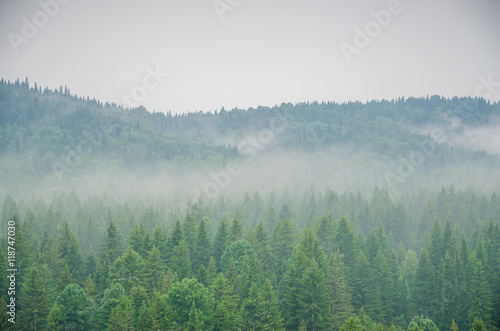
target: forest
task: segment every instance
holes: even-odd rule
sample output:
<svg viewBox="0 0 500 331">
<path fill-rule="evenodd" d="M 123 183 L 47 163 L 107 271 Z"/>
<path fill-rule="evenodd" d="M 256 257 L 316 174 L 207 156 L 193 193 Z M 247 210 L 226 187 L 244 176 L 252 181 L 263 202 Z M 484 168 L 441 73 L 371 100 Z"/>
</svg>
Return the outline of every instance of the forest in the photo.
<svg viewBox="0 0 500 331">
<path fill-rule="evenodd" d="M 446 98 L 438 96 L 347 103 L 319 102 L 262 107 L 181 114 L 151 113 L 142 107 L 131 109 L 73 95 L 67 87 L 51 90 L 26 81 L 0 81 L 0 245 L 2 265 L 0 279 L 0 330 L 378 330 L 498 330 L 500 326 L 500 165 L 498 156 L 466 134 L 493 127 L 500 112 L 500 105 L 480 98 Z M 401 160 L 411 160 L 420 146 L 431 146 L 422 161 L 401 173 Z M 220 172 L 237 161 L 243 173 L 220 184 Z M 209 197 L 206 182 L 211 179 L 221 193 Z M 394 186 L 387 182 L 387 173 L 403 178 Z M 431 133 L 440 127 L 441 140 Z M 193 187 L 205 194 L 193 195 Z"/>
<path fill-rule="evenodd" d="M 311 192 L 300 197 L 270 195 L 266 200 L 257 193 L 239 202 L 220 200 L 208 206 L 193 204 L 185 216 L 139 202 L 117 204 L 96 196 L 83 201 L 74 193 L 55 195 L 48 206 L 40 199 L 30 203 L 6 197 L 2 206 L 2 229 L 15 222 L 16 229 L 16 294 L 17 324 L 8 323 L 6 295 L 9 284 L 5 271 L 1 283 L 2 329 L 46 330 L 439 330 L 495 330 L 498 326 L 500 309 L 500 231 L 497 221 L 500 215 L 500 197 L 480 195 L 471 192 L 456 192 L 450 186 L 436 196 L 422 195 L 414 200 L 423 205 L 406 207 L 392 202 L 385 191 L 375 191 L 369 201 L 361 195 Z M 2 250 L 6 252 L 7 238 L 2 237 Z"/>
</svg>

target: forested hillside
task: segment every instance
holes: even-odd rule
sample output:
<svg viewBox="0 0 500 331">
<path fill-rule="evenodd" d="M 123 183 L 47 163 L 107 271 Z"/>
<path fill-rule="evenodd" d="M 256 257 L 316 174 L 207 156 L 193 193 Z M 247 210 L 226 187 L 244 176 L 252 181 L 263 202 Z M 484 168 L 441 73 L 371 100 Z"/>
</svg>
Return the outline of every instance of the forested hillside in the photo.
<svg viewBox="0 0 500 331">
<path fill-rule="evenodd" d="M 491 144 L 471 135 L 496 127 L 500 105 L 476 98 L 443 98 L 438 96 L 348 103 L 316 102 L 252 108 L 178 114 L 151 112 L 142 107 L 131 109 L 73 95 L 66 86 L 54 91 L 26 82 L 0 81 L 0 244 L 2 255 L 0 286 L 0 330 L 471 330 L 496 330 L 500 329 L 500 159 Z M 15 296 L 15 315 L 10 314 Z"/>
<path fill-rule="evenodd" d="M 315 330 L 438 330 L 448 330 L 454 325 L 460 330 L 469 330 L 475 322 L 475 330 L 494 330 L 499 326 L 500 300 L 500 202 L 497 195 L 486 196 L 470 192 L 457 192 L 451 187 L 441 191 L 437 196 L 423 194 L 414 197 L 414 204 L 407 207 L 390 201 L 386 191 L 375 191 L 370 201 L 361 195 L 309 192 L 300 197 L 291 195 L 261 197 L 257 192 L 241 201 L 220 200 L 207 206 L 192 205 L 184 216 L 169 211 L 168 206 L 153 206 L 143 202 L 111 203 L 107 198 L 91 197 L 83 201 L 73 193 L 56 195 L 47 205 L 43 200 L 15 201 L 8 196 L 2 204 L 2 228 L 6 228 L 9 220 L 16 225 L 16 259 L 19 277 L 16 281 L 17 330 L 60 330 Z M 4 272 L 1 281 L 2 330 L 12 326 L 7 320 L 5 297 L 9 284 Z M 7 251 L 7 238 L 3 237 L 1 243 L 2 251 Z"/>
</svg>

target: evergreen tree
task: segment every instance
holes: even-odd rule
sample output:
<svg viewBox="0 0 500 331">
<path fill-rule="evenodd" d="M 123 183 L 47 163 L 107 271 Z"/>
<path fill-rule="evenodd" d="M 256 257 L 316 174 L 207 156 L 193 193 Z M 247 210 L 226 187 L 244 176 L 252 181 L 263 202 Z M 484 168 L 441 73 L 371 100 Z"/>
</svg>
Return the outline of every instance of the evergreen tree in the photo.
<svg viewBox="0 0 500 331">
<path fill-rule="evenodd" d="M 486 331 L 487 329 L 484 322 L 483 322 L 481 318 L 479 318 L 475 317 L 474 320 L 473 324 L 472 331 Z"/>
<path fill-rule="evenodd" d="M 301 319 L 305 322 L 309 330 L 321 330 L 329 327 L 329 300 L 327 288 L 327 284 L 324 273 L 319 267 L 315 260 L 313 259 L 310 266 L 306 270 L 302 280 L 299 294 L 300 314 Z"/>
<path fill-rule="evenodd" d="M 128 291 L 134 286 L 141 285 L 144 280 L 144 273 L 143 269 L 144 265 L 141 257 L 138 253 L 133 250 L 131 246 L 128 247 L 124 254 L 116 260 L 110 270 L 109 275 L 110 280 L 117 282 L 123 285 L 126 291 Z"/>
<path fill-rule="evenodd" d="M 248 330 L 261 330 L 262 327 L 261 322 L 261 305 L 259 288 L 254 282 L 250 288 L 248 297 L 243 301 L 242 306 L 242 323 L 243 329 Z"/>
<path fill-rule="evenodd" d="M 266 279 L 263 287 L 261 293 L 261 322 L 262 330 L 275 331 L 283 330 L 283 320 L 281 317 L 281 313 L 279 309 L 279 303 L 277 297 L 276 297 L 270 280 Z"/>
<path fill-rule="evenodd" d="M 204 326 L 203 322 L 199 319 L 198 315 L 194 302 L 193 303 L 189 314 L 189 318 L 186 327 L 186 331 L 199 331 L 203 330 L 203 326 Z"/>
<path fill-rule="evenodd" d="M 69 270 L 68 264 L 64 264 L 64 266 L 60 275 L 59 276 L 57 283 L 57 292 L 59 293 L 63 291 L 68 285 L 75 283 L 75 282 Z"/>
<path fill-rule="evenodd" d="M 77 330 L 89 330 L 93 324 L 93 318 L 95 309 L 95 305 L 94 303 L 77 284 L 69 284 L 58 297 L 56 301 L 58 306 L 61 311 L 63 318 L 61 323 L 62 329 Z"/>
<path fill-rule="evenodd" d="M 96 314 L 97 320 L 97 325 L 100 330 L 104 330 L 108 325 L 108 321 L 112 312 L 120 303 L 124 301 L 125 295 L 125 290 L 123 286 L 119 283 L 114 283 L 110 289 L 106 289 L 104 293 L 98 309 Z"/>
<path fill-rule="evenodd" d="M 329 293 L 331 294 L 330 303 L 330 314 L 333 326 L 338 330 L 342 325 L 352 314 L 351 296 L 347 288 L 344 275 L 342 258 L 338 250 L 335 255 L 331 255 L 330 260 L 330 287 Z"/>
<path fill-rule="evenodd" d="M 295 235 L 295 231 L 290 221 L 286 218 L 282 221 L 278 222 L 278 223 L 271 239 L 271 246 L 273 254 L 273 258 L 275 265 L 274 269 L 277 277 L 277 281 L 280 281 L 281 277 L 285 271 L 284 263 L 289 259 L 291 255 L 296 242 Z"/>
<path fill-rule="evenodd" d="M 408 327 L 408 331 L 439 331 L 435 323 L 431 320 L 422 316 L 415 316 L 410 323 Z"/>
<path fill-rule="evenodd" d="M 147 301 L 143 301 L 141 307 L 139 311 L 137 320 L 136 325 L 136 329 L 138 330 L 145 331 L 149 331 L 154 329 L 152 329 L 153 323 L 153 319 L 149 310 L 149 308 L 147 304 Z"/>
<path fill-rule="evenodd" d="M 214 312 L 214 330 L 228 331 L 237 329 L 239 325 L 238 299 L 234 292 L 234 288 L 223 274 L 219 274 L 214 280 L 210 290 L 215 301 Z"/>
<path fill-rule="evenodd" d="M 195 253 L 195 260 L 193 264 L 194 270 L 196 270 L 201 266 L 207 267 L 209 262 L 212 249 L 211 246 L 211 240 L 207 231 L 204 218 L 202 219 L 198 227 L 198 231 L 196 243 L 195 248 L 196 246 Z"/>
<path fill-rule="evenodd" d="M 118 231 L 113 221 L 110 222 L 106 230 L 107 235 L 106 235 L 102 249 L 102 259 L 105 265 L 110 266 L 114 263 L 117 258 L 122 255 L 122 243 L 121 236 Z"/>
<path fill-rule="evenodd" d="M 187 278 L 173 284 L 166 298 L 169 309 L 170 319 L 179 328 L 185 328 L 189 320 L 190 313 L 193 303 L 195 304 L 197 318 L 201 321 L 206 329 L 211 329 L 212 324 L 214 300 L 208 289 L 207 289 L 195 279 L 189 279 Z"/>
<path fill-rule="evenodd" d="M 189 250 L 184 240 L 181 240 L 178 246 L 175 247 L 171 258 L 171 262 L 170 269 L 177 273 L 179 280 L 190 277 L 191 273 L 191 261 L 189 255 Z"/>
<path fill-rule="evenodd" d="M 340 331 L 364 331 L 366 330 L 361 324 L 358 317 L 354 316 L 351 317 L 345 321 L 345 323 L 341 326 Z"/>
<path fill-rule="evenodd" d="M 189 253 L 190 261 L 194 261 L 196 249 L 197 231 L 197 227 L 196 220 L 193 216 L 188 213 L 186 216 L 182 225 L 183 231 L 183 238 L 187 246 Z"/>
<path fill-rule="evenodd" d="M 240 221 L 236 218 L 234 218 L 231 224 L 231 226 L 229 232 L 229 239 L 230 243 L 233 243 L 239 240 L 243 239 L 243 227 Z"/>
<path fill-rule="evenodd" d="M 58 250 L 59 256 L 62 263 L 62 269 L 65 263 L 68 267 L 72 278 L 77 282 L 83 281 L 84 269 L 85 265 L 84 260 L 82 256 L 79 244 L 77 237 L 72 233 L 67 222 L 63 226 L 61 233 L 59 237 Z"/>
<path fill-rule="evenodd" d="M 167 264 L 170 263 L 171 256 L 175 247 L 177 247 L 182 239 L 183 239 L 182 228 L 180 223 L 179 220 L 177 220 L 174 227 L 173 231 L 172 231 L 170 236 L 167 240 L 166 246 Z"/>
<path fill-rule="evenodd" d="M 90 273 L 87 279 L 84 284 L 84 290 L 87 296 L 94 301 L 96 301 L 97 295 L 96 286 L 93 280 L 92 279 Z"/>
<path fill-rule="evenodd" d="M 420 255 L 419 264 L 417 272 L 417 276 L 413 295 L 416 312 L 424 316 L 433 316 L 440 309 L 435 306 L 435 302 L 434 300 L 436 295 L 435 290 L 436 273 L 425 249 L 423 249 Z"/>
<path fill-rule="evenodd" d="M 59 307 L 57 301 L 56 301 L 49 314 L 47 320 L 46 330 L 49 331 L 58 331 L 63 329 L 63 325 L 65 318 L 65 317 Z"/>
<path fill-rule="evenodd" d="M 214 240 L 213 251 L 213 257 L 217 265 L 217 270 L 221 272 L 222 268 L 220 262 L 222 256 L 229 245 L 229 234 L 227 226 L 224 219 L 221 219 L 216 235 Z"/>
<path fill-rule="evenodd" d="M 150 252 L 146 261 L 146 279 L 148 288 L 152 291 L 158 290 L 161 273 L 162 274 L 164 272 L 165 268 L 163 261 L 162 261 L 160 252 L 158 248 L 154 245 Z"/>
<path fill-rule="evenodd" d="M 485 271 L 482 262 L 476 257 L 471 262 L 471 272 L 469 292 L 470 304 L 470 309 L 468 314 L 470 321 L 477 317 L 483 318 L 484 323 L 488 328 L 492 328 L 493 324 L 492 317 L 492 294 L 491 289 L 486 279 Z"/>
<path fill-rule="evenodd" d="M 23 283 L 20 301 L 22 309 L 20 313 L 20 317 L 18 320 L 24 329 L 39 330 L 43 330 L 45 324 L 45 320 L 49 312 L 49 306 L 47 294 L 44 282 L 42 277 L 39 273 L 38 268 L 33 266 L 29 272 L 29 276 L 24 285 Z"/>
</svg>

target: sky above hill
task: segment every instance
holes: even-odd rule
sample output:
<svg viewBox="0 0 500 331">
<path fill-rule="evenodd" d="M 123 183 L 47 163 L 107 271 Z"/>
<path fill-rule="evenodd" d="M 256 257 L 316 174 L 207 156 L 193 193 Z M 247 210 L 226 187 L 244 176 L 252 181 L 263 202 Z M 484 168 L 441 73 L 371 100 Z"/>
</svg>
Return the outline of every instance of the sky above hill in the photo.
<svg viewBox="0 0 500 331">
<path fill-rule="evenodd" d="M 28 78 L 52 89 L 66 85 L 71 89 L 71 93 L 130 106 L 144 105 L 150 111 L 171 111 L 175 113 L 251 107 L 260 105 L 273 106 L 283 102 L 368 100 L 437 94 L 447 96 L 481 96 L 498 102 L 500 97 L 500 0 L 384 0 L 380 1 L 260 0 L 154 0 L 140 1 L 54 0 L 24 1 L 0 0 L 0 77 L 11 80 Z"/>
</svg>

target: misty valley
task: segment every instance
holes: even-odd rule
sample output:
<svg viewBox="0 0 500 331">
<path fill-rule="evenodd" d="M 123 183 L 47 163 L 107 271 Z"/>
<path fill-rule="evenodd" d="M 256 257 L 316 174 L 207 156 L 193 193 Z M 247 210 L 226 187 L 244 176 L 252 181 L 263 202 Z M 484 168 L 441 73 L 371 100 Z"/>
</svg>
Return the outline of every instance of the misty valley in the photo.
<svg viewBox="0 0 500 331">
<path fill-rule="evenodd" d="M 0 243 L 2 264 L 0 282 L 0 330 L 378 330 L 496 330 L 500 329 L 500 105 L 482 98 L 429 96 L 341 103 L 327 102 L 283 103 L 277 106 L 186 113 L 152 112 L 141 106 L 126 107 L 72 94 L 68 87 L 51 90 L 26 80 L 0 80 Z"/>
</svg>

